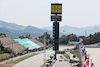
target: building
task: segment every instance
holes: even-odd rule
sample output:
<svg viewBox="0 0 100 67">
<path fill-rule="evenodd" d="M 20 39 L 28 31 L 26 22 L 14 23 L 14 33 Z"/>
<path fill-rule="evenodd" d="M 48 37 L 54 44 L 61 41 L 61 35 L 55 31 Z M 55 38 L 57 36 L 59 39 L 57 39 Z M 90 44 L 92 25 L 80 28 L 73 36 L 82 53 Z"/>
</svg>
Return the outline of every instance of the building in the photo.
<svg viewBox="0 0 100 67">
<path fill-rule="evenodd" d="M 4 47 L 10 47 L 13 51 L 15 53 L 22 53 L 27 50 L 29 49 L 27 48 L 15 41 L 9 37 L 2 37 L 4 38 L 0 38 L 1 44 L 3 44 Z"/>
</svg>

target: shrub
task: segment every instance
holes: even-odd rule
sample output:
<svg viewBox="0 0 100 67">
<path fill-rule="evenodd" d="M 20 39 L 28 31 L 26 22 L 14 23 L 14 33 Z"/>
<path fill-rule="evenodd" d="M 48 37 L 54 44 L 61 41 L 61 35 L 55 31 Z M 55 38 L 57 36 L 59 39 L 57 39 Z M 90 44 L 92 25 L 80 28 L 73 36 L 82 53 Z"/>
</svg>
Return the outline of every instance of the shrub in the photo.
<svg viewBox="0 0 100 67">
<path fill-rule="evenodd" d="M 12 53 L 12 49 L 10 47 L 6 47 L 5 49 L 4 47 L 4 52 L 7 53 Z"/>
<path fill-rule="evenodd" d="M 0 49 L 0 54 L 1 52 L 1 47 Z"/>
</svg>

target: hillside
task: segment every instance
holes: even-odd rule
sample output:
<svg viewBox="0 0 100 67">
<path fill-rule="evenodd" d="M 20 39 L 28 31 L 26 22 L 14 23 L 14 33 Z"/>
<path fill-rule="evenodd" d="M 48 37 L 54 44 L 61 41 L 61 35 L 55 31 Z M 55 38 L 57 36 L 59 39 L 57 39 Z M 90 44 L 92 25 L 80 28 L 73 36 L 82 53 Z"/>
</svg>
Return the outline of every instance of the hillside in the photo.
<svg viewBox="0 0 100 67">
<path fill-rule="evenodd" d="M 96 32 L 100 32 L 100 25 L 96 25 L 84 27 L 79 28 L 77 27 L 73 27 L 65 25 L 64 26 L 60 26 L 60 32 L 64 33 L 63 32 L 63 30 L 68 31 L 66 32 L 72 33 L 76 34 L 78 36 L 85 35 L 85 32 L 88 37 L 90 34 L 94 34 Z M 50 27 L 45 27 L 41 29 L 48 30 L 52 30 L 52 26 L 48 26 Z M 65 33 L 67 34 L 69 33 Z"/>
<path fill-rule="evenodd" d="M 14 24 L 16 23 L 8 23 L 0 20 L 0 28 L 5 28 L 5 27 L 9 29 L 14 30 L 24 29 L 25 27 L 25 26 Z"/>
<path fill-rule="evenodd" d="M 52 37 L 52 31 L 48 30 L 44 30 L 30 25 L 28 26 L 16 25 L 18 24 L 3 22 L 5 21 L 0 21 L 0 33 L 4 33 L 8 36 L 12 38 L 18 38 L 18 37 L 23 35 L 26 36 L 24 35 L 29 34 L 33 37 L 37 37 L 41 36 L 44 32 L 48 32 Z M 60 32 L 60 36 L 65 34 L 61 33 Z"/>
</svg>

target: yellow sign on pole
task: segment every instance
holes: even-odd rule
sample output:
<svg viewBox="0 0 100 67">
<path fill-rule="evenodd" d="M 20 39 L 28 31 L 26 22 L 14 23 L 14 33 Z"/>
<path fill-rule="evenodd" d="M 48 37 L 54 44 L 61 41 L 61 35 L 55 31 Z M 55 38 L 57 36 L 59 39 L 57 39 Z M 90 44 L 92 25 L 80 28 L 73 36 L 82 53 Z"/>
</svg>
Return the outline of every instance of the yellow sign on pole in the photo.
<svg viewBox="0 0 100 67">
<path fill-rule="evenodd" d="M 65 54 L 65 51 L 57 51 L 57 54 Z"/>
<path fill-rule="evenodd" d="M 62 14 L 62 4 L 57 3 L 53 3 L 52 5 L 51 3 L 51 14 Z"/>
</svg>

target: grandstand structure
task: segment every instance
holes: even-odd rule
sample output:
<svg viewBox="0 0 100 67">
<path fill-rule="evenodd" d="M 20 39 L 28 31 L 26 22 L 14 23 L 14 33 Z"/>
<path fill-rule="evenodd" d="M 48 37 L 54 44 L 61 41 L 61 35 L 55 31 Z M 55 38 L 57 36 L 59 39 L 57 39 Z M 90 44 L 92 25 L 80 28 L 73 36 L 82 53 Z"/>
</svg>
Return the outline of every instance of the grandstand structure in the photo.
<svg viewBox="0 0 100 67">
<path fill-rule="evenodd" d="M 23 53 L 21 52 L 25 51 L 29 49 L 25 47 L 12 39 L 13 38 L 7 37 L 2 37 L 4 38 L 0 38 L 1 44 L 3 44 L 4 47 L 10 47 L 13 51 L 15 53 Z"/>
<path fill-rule="evenodd" d="M 30 50 L 37 48 L 41 48 L 43 46 L 38 45 L 38 44 L 32 41 L 27 38 L 23 39 L 17 38 L 19 39 L 12 39 L 17 42 L 18 42 L 22 45 L 26 47 Z"/>
<path fill-rule="evenodd" d="M 42 47 L 46 46 L 42 43 L 33 38 L 32 39 L 28 39 Z"/>
<path fill-rule="evenodd" d="M 1 45 L 2 43 L 4 47 L 10 47 L 13 51 L 15 53 L 23 53 L 24 51 L 28 51 L 28 49 L 31 50 L 37 48 L 38 49 L 39 48 L 40 50 L 41 47 L 45 47 L 45 45 L 35 39 L 31 38 L 33 39 L 29 39 L 27 38 L 23 39 L 17 38 L 19 39 L 13 39 L 9 37 L 2 37 L 1 39 L 0 37 Z"/>
<path fill-rule="evenodd" d="M 5 45 L 9 45 L 13 43 L 16 43 L 16 41 L 15 41 L 9 37 L 3 37 L 1 38 L 0 39 L 1 43 L 5 46 Z"/>
</svg>

